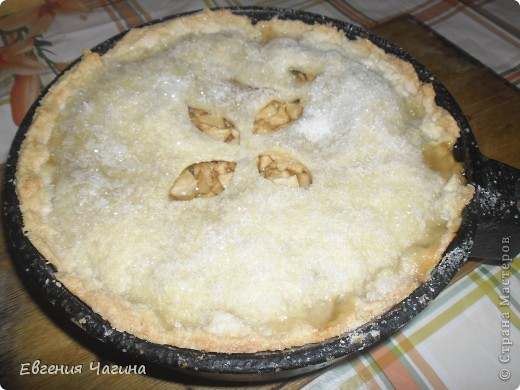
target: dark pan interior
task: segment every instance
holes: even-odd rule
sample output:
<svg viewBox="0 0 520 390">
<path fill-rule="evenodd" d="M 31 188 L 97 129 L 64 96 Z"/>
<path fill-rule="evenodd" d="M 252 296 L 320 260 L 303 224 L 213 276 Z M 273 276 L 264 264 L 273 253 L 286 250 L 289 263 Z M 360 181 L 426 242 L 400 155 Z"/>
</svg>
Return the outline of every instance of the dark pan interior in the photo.
<svg viewBox="0 0 520 390">
<path fill-rule="evenodd" d="M 59 283 L 54 276 L 55 267 L 43 258 L 24 234 L 22 218 L 15 190 L 16 167 L 19 149 L 37 107 L 37 101 L 25 117 L 13 142 L 6 166 L 6 176 L 4 188 L 4 217 L 6 229 L 14 260 L 18 262 L 26 277 L 31 280 L 47 299 L 87 333 L 118 350 L 137 357 L 141 360 L 188 373 L 226 380 L 263 380 L 278 379 L 308 372 L 330 364 L 357 351 L 365 349 L 395 332 L 423 310 L 446 286 L 468 257 L 473 243 L 473 237 L 481 219 L 483 198 L 478 194 L 464 212 L 462 225 L 458 234 L 446 251 L 440 264 L 435 268 L 429 281 L 422 285 L 403 301 L 387 313 L 353 331 L 319 343 L 281 351 L 231 354 L 207 352 L 151 343 L 124 332 L 115 329 Z M 322 16 L 301 11 L 271 8 L 231 8 L 234 13 L 247 16 L 254 22 L 274 18 L 300 20 L 306 23 L 323 23 L 332 25 L 344 32 L 349 39 L 367 38 L 387 52 L 411 63 L 424 83 L 432 83 L 437 95 L 436 102 L 452 114 L 462 131 L 454 152 L 457 160 L 463 162 L 467 179 L 483 188 L 502 166 L 486 168 L 490 163 L 479 152 L 468 123 L 458 105 L 449 93 L 428 70 L 400 48 L 358 27 Z M 93 51 L 105 54 L 125 33 L 112 38 L 95 47 Z M 186 13 L 155 21 L 150 24 L 190 14 Z M 513 175 L 519 173 L 505 170 Z"/>
</svg>

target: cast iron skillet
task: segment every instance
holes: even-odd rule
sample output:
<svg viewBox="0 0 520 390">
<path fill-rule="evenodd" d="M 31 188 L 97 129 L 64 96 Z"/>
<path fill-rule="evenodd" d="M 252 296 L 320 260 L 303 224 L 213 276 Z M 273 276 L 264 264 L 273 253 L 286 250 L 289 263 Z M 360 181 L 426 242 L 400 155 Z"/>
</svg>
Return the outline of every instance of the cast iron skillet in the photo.
<svg viewBox="0 0 520 390">
<path fill-rule="evenodd" d="M 463 222 L 457 235 L 444 254 L 442 260 L 433 271 L 430 280 L 416 289 L 412 294 L 385 314 L 353 331 L 319 343 L 278 351 L 232 354 L 207 352 L 151 343 L 124 332 L 115 329 L 59 283 L 54 276 L 56 269 L 41 256 L 24 234 L 22 218 L 15 189 L 16 169 L 19 149 L 39 102 L 35 102 L 20 127 L 12 145 L 7 162 L 4 189 L 4 212 L 6 230 L 13 257 L 25 274 L 48 299 L 88 334 L 124 353 L 136 356 L 144 363 L 148 362 L 187 373 L 225 380 L 266 380 L 279 379 L 309 372 L 328 365 L 357 351 L 365 349 L 390 335 L 407 323 L 421 311 L 442 291 L 469 256 L 500 260 L 502 243 L 501 237 L 510 237 L 508 253 L 519 253 L 520 222 L 518 204 L 520 197 L 520 171 L 511 167 L 487 158 L 480 153 L 469 125 L 461 110 L 444 86 L 440 84 L 432 74 L 402 49 L 358 27 L 322 16 L 300 11 L 271 8 L 246 7 L 242 8 L 231 8 L 234 13 L 247 16 L 254 22 L 274 18 L 299 20 L 309 24 L 322 23 L 334 26 L 345 33 L 349 39 L 366 38 L 386 51 L 412 64 L 423 82 L 432 83 L 436 93 L 436 103 L 452 114 L 462 131 L 454 150 L 455 158 L 464 164 L 464 173 L 468 181 L 476 187 L 476 194 L 463 213 Z M 104 53 L 123 37 L 124 32 L 96 46 L 93 52 Z M 155 23 L 193 13 L 189 12 L 149 23 Z"/>
</svg>

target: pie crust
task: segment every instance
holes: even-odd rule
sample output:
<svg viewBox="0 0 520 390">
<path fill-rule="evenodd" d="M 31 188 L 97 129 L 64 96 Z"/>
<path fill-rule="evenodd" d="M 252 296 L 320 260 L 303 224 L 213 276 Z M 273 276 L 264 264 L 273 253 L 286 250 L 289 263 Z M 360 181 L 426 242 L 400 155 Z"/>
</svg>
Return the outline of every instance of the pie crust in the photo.
<svg viewBox="0 0 520 390">
<path fill-rule="evenodd" d="M 463 181 L 461 164 L 454 161 L 451 151 L 460 131 L 451 115 L 435 104 L 433 86 L 421 83 L 411 65 L 384 52 L 366 39 L 350 41 L 332 26 L 274 19 L 253 25 L 248 18 L 223 10 L 207 11 L 132 30 L 103 56 L 85 50 L 82 60 L 62 76 L 43 98 L 21 148 L 17 170 L 17 192 L 28 237 L 44 257 L 58 268 L 57 279 L 114 327 L 153 342 L 201 350 L 227 352 L 250 352 L 281 349 L 320 341 L 350 331 L 392 308 L 426 280 L 460 226 L 462 209 L 471 198 L 474 189 Z"/>
</svg>

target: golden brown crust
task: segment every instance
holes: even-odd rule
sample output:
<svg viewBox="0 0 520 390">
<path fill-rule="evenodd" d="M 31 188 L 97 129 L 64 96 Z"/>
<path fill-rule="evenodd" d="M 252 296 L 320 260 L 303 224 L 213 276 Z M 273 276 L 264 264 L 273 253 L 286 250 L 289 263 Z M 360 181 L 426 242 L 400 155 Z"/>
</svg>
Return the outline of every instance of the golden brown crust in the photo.
<svg viewBox="0 0 520 390">
<path fill-rule="evenodd" d="M 58 81 L 43 99 L 21 149 L 17 175 L 17 191 L 28 236 L 42 254 L 58 268 L 58 280 L 117 328 L 154 342 L 204 350 L 230 352 L 252 352 L 262 350 L 274 350 L 321 341 L 353 329 L 389 309 L 412 292 L 421 282 L 425 281 L 459 228 L 462 209 L 472 196 L 473 189 L 460 183 L 455 176 L 444 184 L 444 193 L 440 195 L 446 227 L 438 237 L 433 237 L 423 246 L 410 244 L 410 254 L 400 253 L 405 260 L 396 262 L 404 269 L 393 270 L 390 266 L 378 268 L 381 272 L 371 276 L 370 283 L 378 283 L 384 272 L 408 273 L 400 278 L 402 283 L 393 287 L 386 300 L 368 292 L 361 292 L 349 301 L 318 305 L 318 310 L 329 311 L 323 323 L 315 324 L 313 318 L 295 319 L 296 329 L 286 330 L 269 329 L 265 324 L 260 324 L 258 330 L 251 330 L 248 324 L 237 323 L 231 312 L 217 313 L 213 318 L 218 318 L 214 329 L 209 325 L 173 325 L 145 303 L 138 302 L 122 293 L 104 288 L 103 283 L 94 277 L 87 277 L 68 268 L 67 261 L 53 243 L 59 233 L 48 220 L 55 206 L 53 189 L 56 172 L 51 161 L 54 151 L 51 139 L 57 123 L 61 121 L 61 112 L 78 89 L 85 88 L 104 72 L 107 63 L 130 63 L 142 61 L 189 37 L 199 34 L 212 34 L 219 31 L 238 32 L 257 42 L 268 43 L 275 37 L 305 38 L 313 45 L 345 51 L 383 78 L 388 85 L 424 119 L 420 129 L 422 141 L 420 145 L 446 143 L 452 146 L 460 132 L 453 118 L 434 103 L 435 94 L 431 85 L 421 84 L 412 66 L 408 63 L 388 55 L 369 41 L 363 40 L 348 43 L 342 33 L 328 26 L 318 25 L 311 26 L 299 21 L 280 21 L 276 19 L 253 26 L 246 17 L 237 17 L 226 11 L 206 12 L 144 28 L 132 30 L 115 47 L 102 57 L 86 51 L 83 60 Z M 309 154 L 297 157 L 313 170 L 313 166 L 319 166 Z M 256 102 L 255 109 L 266 105 L 267 94 Z M 228 322 L 230 327 L 237 327 L 235 332 L 221 330 Z M 248 134 L 241 135 L 241 143 L 248 145 Z M 231 187 L 224 192 L 236 197 Z M 198 131 L 189 137 L 204 137 Z M 320 177 L 310 188 L 319 187 Z M 268 79 L 260 79 L 259 84 L 270 83 Z M 176 167 L 178 173 L 189 164 Z M 315 69 L 305 69 L 312 73 L 319 70 L 317 64 Z M 242 88 L 252 88 L 236 83 Z M 220 156 L 210 156 L 214 161 Z M 243 124 L 238 120 L 238 129 Z M 238 182 L 241 173 L 237 170 Z"/>
<path fill-rule="evenodd" d="M 71 69 L 51 87 L 40 104 L 35 113 L 32 124 L 20 149 L 20 156 L 17 168 L 17 180 L 16 187 L 24 222 L 24 227 L 31 240 L 39 250 L 42 255 L 55 265 L 60 266 L 60 260 L 49 247 L 47 243 L 52 239 L 52 232 L 44 221 L 45 216 L 51 207 L 48 200 L 51 196 L 47 187 L 50 183 L 51 179 L 48 174 L 43 168 L 50 158 L 52 153 L 48 144 L 60 111 L 69 97 L 76 89 L 90 82 L 99 70 L 104 66 L 98 54 L 85 50 L 81 61 Z"/>
</svg>

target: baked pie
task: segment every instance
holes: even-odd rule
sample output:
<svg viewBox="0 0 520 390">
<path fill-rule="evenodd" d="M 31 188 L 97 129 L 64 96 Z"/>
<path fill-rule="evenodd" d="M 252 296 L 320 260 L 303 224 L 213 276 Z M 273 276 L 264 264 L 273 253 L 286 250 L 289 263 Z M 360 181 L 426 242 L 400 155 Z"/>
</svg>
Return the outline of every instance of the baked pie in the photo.
<svg viewBox="0 0 520 390">
<path fill-rule="evenodd" d="M 421 83 L 412 66 L 363 39 L 351 40 L 332 26 L 275 19 L 254 24 L 247 18 L 224 10 L 207 11 L 132 30 L 103 56 L 86 50 L 80 62 L 62 76 L 43 98 L 22 145 L 17 172 L 17 192 L 28 237 L 46 259 L 56 266 L 58 280 L 118 329 L 156 343 L 209 351 L 246 352 L 281 349 L 320 341 L 354 329 L 390 309 L 426 280 L 458 229 L 462 210 L 474 192 L 465 182 L 451 152 L 460 131 L 451 115 L 435 104 L 433 86 Z"/>
</svg>

